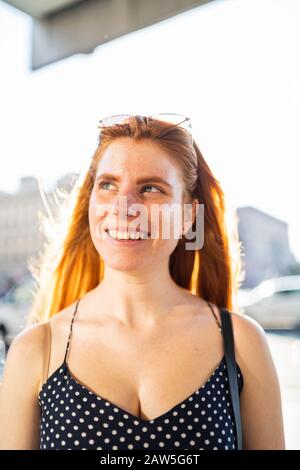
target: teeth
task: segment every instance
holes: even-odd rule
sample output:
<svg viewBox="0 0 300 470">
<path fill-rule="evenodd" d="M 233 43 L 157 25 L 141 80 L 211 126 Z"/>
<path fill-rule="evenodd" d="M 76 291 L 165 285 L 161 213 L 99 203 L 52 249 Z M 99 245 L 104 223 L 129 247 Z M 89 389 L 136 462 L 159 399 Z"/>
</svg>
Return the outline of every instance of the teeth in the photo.
<svg viewBox="0 0 300 470">
<path fill-rule="evenodd" d="M 115 230 L 111 230 L 110 232 L 109 230 L 109 234 L 112 238 L 116 238 L 117 234 L 117 231 Z"/>
<path fill-rule="evenodd" d="M 125 232 L 118 232 L 117 237 L 118 238 L 124 239 L 128 239 L 129 237 L 129 233 Z"/>
<path fill-rule="evenodd" d="M 138 234 L 132 233 L 129 235 L 130 239 L 137 239 L 138 238 Z"/>
<path fill-rule="evenodd" d="M 115 230 L 108 230 L 109 235 L 113 238 L 116 239 L 133 239 L 131 240 L 140 239 L 144 239 L 148 238 L 148 234 L 144 232 L 131 232 L 133 233 L 119 231 Z"/>
</svg>

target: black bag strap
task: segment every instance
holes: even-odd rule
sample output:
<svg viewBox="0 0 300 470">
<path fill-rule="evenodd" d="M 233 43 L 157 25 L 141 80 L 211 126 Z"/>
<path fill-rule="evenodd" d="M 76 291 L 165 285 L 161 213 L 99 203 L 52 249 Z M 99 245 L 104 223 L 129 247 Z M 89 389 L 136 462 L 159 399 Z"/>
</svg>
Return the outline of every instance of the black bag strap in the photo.
<svg viewBox="0 0 300 470">
<path fill-rule="evenodd" d="M 238 383 L 238 376 L 235 357 L 234 346 L 234 340 L 232 322 L 231 316 L 229 311 L 224 308 L 220 308 L 222 327 L 224 344 L 225 358 L 228 372 L 229 386 L 230 390 L 230 394 L 234 415 L 236 429 L 237 435 L 237 450 L 242 450 L 242 428 L 240 410 L 240 403 Z"/>
</svg>

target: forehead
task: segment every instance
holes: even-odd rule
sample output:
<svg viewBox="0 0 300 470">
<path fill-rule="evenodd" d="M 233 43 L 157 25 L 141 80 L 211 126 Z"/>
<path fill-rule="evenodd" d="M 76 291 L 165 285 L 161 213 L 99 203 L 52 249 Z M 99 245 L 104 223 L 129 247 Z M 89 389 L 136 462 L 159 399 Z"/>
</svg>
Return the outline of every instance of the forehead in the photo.
<svg viewBox="0 0 300 470">
<path fill-rule="evenodd" d="M 97 167 L 96 176 L 104 172 L 114 172 L 120 174 L 127 172 L 132 172 L 145 175 L 149 174 L 163 177 L 176 178 L 181 178 L 181 169 L 176 159 L 154 142 L 146 139 L 141 141 L 135 141 L 130 138 L 120 138 L 109 145 L 101 157 Z"/>
</svg>

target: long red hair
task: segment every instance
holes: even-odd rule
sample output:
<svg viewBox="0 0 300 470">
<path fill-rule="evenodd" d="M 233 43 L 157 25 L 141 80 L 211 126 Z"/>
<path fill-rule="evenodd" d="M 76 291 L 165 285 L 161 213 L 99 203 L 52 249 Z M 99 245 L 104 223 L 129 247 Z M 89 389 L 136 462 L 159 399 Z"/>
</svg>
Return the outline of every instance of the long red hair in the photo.
<svg viewBox="0 0 300 470">
<path fill-rule="evenodd" d="M 104 264 L 92 241 L 90 234 L 88 215 L 89 200 L 94 183 L 95 171 L 105 149 L 116 139 L 123 137 L 129 137 L 137 141 L 143 139 L 153 140 L 178 161 L 181 167 L 187 193 L 204 205 L 204 243 L 200 250 L 186 250 L 183 243 L 178 243 L 169 260 L 169 268 L 171 276 L 178 285 L 185 288 L 220 307 L 224 307 L 230 310 L 238 310 L 237 292 L 242 280 L 240 243 L 238 237 L 236 210 L 231 212 L 231 219 L 227 218 L 231 210 L 227 205 L 224 193 L 219 182 L 215 177 L 203 157 L 197 144 L 190 137 L 186 130 L 180 127 L 173 127 L 161 121 L 133 116 L 127 122 L 101 129 L 97 147 L 92 157 L 90 165 L 79 177 L 71 192 L 59 206 L 59 215 L 49 216 L 43 219 L 43 227 L 46 238 L 44 248 L 37 259 L 28 267 L 36 281 L 36 290 L 31 310 L 28 318 L 30 323 L 37 322 L 48 319 L 98 285 L 101 281 L 104 271 Z"/>
</svg>

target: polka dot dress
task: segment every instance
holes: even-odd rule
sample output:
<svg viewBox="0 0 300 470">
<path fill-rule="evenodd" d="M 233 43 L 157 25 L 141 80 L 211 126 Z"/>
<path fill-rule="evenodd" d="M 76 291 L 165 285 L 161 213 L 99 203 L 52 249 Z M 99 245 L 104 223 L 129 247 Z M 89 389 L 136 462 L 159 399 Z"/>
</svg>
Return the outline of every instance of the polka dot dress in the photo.
<svg viewBox="0 0 300 470">
<path fill-rule="evenodd" d="M 233 410 L 231 404 L 225 354 L 220 362 L 206 383 L 185 399 L 161 415 L 153 419 L 149 420 L 138 418 L 107 400 L 97 395 L 83 385 L 71 374 L 66 361 L 74 317 L 77 309 L 77 303 L 71 325 L 65 358 L 61 366 L 55 370 L 43 385 L 38 396 L 38 402 L 41 409 L 40 430 L 40 449 L 51 450 L 59 449 L 64 450 L 80 449 L 117 450 L 140 449 L 157 450 L 161 449 L 172 450 L 203 450 L 208 449 L 232 450 L 236 448 L 236 433 Z M 240 394 L 244 383 L 242 373 L 237 363 L 239 392 Z"/>
</svg>

